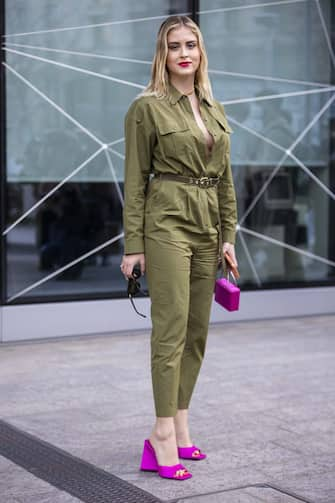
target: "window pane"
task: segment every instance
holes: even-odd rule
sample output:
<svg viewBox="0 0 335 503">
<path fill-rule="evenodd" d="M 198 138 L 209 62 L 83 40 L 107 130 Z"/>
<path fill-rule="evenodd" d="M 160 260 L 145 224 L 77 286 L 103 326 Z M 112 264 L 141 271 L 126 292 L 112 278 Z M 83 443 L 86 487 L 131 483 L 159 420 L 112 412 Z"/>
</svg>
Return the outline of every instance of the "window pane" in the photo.
<svg viewBox="0 0 335 503">
<path fill-rule="evenodd" d="M 330 87 L 334 80 L 334 56 L 328 45 L 331 32 L 331 0 L 316 2 L 257 2 L 253 0 L 209 1 L 201 0 L 199 11 L 200 26 L 204 37 L 209 60 L 209 71 L 215 97 L 223 103 L 230 123 L 234 131 L 231 137 L 231 150 L 233 170 L 237 193 L 240 230 L 237 245 L 241 275 L 241 284 L 261 287 L 281 285 L 333 282 L 335 269 L 334 242 L 334 200 L 335 184 L 331 169 L 333 144 L 331 145 L 335 95 Z"/>
<path fill-rule="evenodd" d="M 148 1 L 144 2 L 97 0 L 34 0 L 33 4 L 24 0 L 6 0 L 7 122 L 7 246 L 7 297 L 12 300 L 57 295 L 93 296 L 106 295 L 125 295 L 125 282 L 119 267 L 123 250 L 122 235 L 122 222 L 124 139 L 124 117 L 130 103 L 149 81 L 157 30 L 166 16 L 175 13 L 187 12 L 188 1 Z"/>
</svg>

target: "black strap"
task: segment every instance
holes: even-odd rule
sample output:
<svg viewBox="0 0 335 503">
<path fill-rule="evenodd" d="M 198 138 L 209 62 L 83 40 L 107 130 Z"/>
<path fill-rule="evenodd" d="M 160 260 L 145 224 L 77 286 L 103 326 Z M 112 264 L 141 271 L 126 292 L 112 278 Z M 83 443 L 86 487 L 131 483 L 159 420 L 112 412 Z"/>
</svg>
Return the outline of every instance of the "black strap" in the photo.
<svg viewBox="0 0 335 503">
<path fill-rule="evenodd" d="M 147 316 L 141 313 L 137 310 L 133 300 L 133 297 L 139 293 L 139 292 L 143 294 L 144 295 L 146 295 L 144 291 L 142 289 L 141 291 L 140 283 L 136 280 L 141 276 L 141 272 L 139 267 L 137 263 L 133 268 L 132 277 L 128 278 L 127 293 L 128 298 L 129 298 L 134 309 L 136 313 L 142 317 L 146 318 Z"/>
<path fill-rule="evenodd" d="M 147 316 L 141 313 L 137 310 L 135 305 L 133 299 L 132 295 L 129 295 L 129 298 L 134 309 L 137 314 L 144 318 L 148 317 Z"/>
</svg>

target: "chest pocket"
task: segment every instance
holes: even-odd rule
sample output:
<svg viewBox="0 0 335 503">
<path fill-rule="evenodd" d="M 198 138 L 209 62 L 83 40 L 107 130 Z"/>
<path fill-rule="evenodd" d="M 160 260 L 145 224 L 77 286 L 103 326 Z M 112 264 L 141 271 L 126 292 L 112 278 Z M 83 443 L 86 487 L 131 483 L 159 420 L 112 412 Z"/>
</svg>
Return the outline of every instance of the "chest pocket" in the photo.
<svg viewBox="0 0 335 503">
<path fill-rule="evenodd" d="M 179 123 L 172 121 L 162 121 L 157 125 L 159 140 L 164 156 L 172 158 L 179 158 L 183 156 L 188 156 L 192 147 L 190 144 L 191 138 L 191 132 L 189 128 L 186 123 Z"/>
</svg>

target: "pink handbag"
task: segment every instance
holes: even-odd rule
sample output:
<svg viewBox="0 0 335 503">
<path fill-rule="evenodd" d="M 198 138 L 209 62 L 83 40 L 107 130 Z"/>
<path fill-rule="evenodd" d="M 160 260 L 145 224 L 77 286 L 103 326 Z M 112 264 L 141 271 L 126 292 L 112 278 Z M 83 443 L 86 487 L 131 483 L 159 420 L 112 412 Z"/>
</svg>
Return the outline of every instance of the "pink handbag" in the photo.
<svg viewBox="0 0 335 503">
<path fill-rule="evenodd" d="M 240 294 L 240 290 L 237 285 L 230 282 L 229 280 L 223 277 L 216 280 L 215 287 L 215 301 L 227 310 L 230 311 L 235 311 L 239 309 Z M 234 277 L 231 272 L 231 274 L 235 280 Z"/>
</svg>

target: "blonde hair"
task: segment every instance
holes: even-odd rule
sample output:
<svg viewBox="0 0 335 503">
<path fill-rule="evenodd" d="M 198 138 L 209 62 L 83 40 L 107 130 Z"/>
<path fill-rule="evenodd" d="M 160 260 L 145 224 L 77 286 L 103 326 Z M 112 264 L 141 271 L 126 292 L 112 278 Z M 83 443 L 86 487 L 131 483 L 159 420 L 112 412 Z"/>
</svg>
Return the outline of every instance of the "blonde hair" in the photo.
<svg viewBox="0 0 335 503">
<path fill-rule="evenodd" d="M 166 64 L 168 49 L 167 37 L 169 32 L 173 29 L 184 26 L 190 29 L 195 35 L 197 39 L 200 52 L 200 63 L 195 75 L 195 86 L 198 90 L 199 98 L 201 99 L 206 98 L 211 104 L 214 99 L 208 75 L 208 60 L 201 31 L 195 22 L 187 16 L 170 16 L 160 26 L 157 37 L 156 50 L 151 69 L 151 78 L 147 87 L 136 97 L 147 96 L 155 96 L 160 99 L 168 96 L 168 88 L 169 76 L 166 68 Z"/>
</svg>

